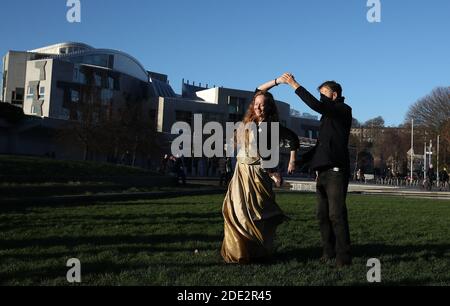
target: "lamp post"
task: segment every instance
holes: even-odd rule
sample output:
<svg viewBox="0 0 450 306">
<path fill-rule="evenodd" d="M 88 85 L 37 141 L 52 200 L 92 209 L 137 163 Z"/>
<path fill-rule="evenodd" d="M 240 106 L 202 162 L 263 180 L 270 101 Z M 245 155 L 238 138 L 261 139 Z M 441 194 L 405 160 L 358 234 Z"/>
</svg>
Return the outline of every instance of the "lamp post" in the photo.
<svg viewBox="0 0 450 306">
<path fill-rule="evenodd" d="M 437 174 L 436 179 L 437 177 L 437 186 L 439 186 L 439 151 L 440 139 L 440 135 L 438 135 L 437 138 L 437 168 L 436 172 Z"/>
<path fill-rule="evenodd" d="M 429 165 L 433 164 L 432 163 L 432 153 L 433 155 L 432 150 L 432 145 L 433 147 L 432 142 L 432 140 L 430 140 L 429 153 Z"/>
<path fill-rule="evenodd" d="M 413 168 L 414 150 L 414 119 L 412 119 L 411 130 L 411 154 L 410 171 L 410 181 L 412 184 L 413 178 Z"/>
<path fill-rule="evenodd" d="M 426 175 L 427 159 L 427 155 L 426 142 L 424 145 L 424 154 L 423 158 L 424 158 L 423 170 L 424 180 L 426 180 Z"/>
</svg>

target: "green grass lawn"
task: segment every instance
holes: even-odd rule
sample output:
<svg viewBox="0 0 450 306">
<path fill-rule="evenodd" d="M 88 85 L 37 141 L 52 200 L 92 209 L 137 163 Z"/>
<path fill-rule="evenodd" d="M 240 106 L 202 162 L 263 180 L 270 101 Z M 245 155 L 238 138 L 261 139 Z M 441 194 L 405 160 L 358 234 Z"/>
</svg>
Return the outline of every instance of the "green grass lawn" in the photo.
<svg viewBox="0 0 450 306">
<path fill-rule="evenodd" d="M 277 255 L 271 263 L 242 266 L 223 264 L 219 253 L 223 232 L 223 223 L 221 212 L 223 196 L 202 196 L 142 201 L 97 203 L 93 205 L 73 204 L 65 206 L 35 206 L 30 203 L 15 209 L 0 207 L 0 284 L 19 285 L 66 285 L 66 261 L 70 258 L 79 258 L 82 266 L 82 285 L 366 285 L 367 263 L 368 258 L 378 258 L 381 262 L 382 284 L 407 285 L 450 285 L 450 201 L 404 199 L 399 197 L 378 197 L 351 195 L 348 200 L 350 225 L 355 259 L 352 267 L 339 270 L 331 266 L 321 264 L 318 260 L 321 254 L 318 227 L 314 215 L 315 195 L 282 193 L 277 196 L 278 203 L 293 220 L 279 227 L 277 242 Z"/>
</svg>

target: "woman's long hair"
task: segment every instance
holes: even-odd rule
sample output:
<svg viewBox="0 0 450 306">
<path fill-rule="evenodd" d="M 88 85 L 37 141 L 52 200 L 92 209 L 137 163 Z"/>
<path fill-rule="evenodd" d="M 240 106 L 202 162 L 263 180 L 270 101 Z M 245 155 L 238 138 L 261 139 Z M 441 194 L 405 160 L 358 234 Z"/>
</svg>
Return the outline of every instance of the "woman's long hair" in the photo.
<svg viewBox="0 0 450 306">
<path fill-rule="evenodd" d="M 255 94 L 252 102 L 249 107 L 242 123 L 246 124 L 252 122 L 258 122 L 258 117 L 255 112 L 254 107 L 256 98 L 261 95 L 265 97 L 265 101 L 264 110 L 265 116 L 262 121 L 269 122 L 279 122 L 279 116 L 277 107 L 273 96 L 270 92 L 264 91 L 260 91 Z"/>
</svg>

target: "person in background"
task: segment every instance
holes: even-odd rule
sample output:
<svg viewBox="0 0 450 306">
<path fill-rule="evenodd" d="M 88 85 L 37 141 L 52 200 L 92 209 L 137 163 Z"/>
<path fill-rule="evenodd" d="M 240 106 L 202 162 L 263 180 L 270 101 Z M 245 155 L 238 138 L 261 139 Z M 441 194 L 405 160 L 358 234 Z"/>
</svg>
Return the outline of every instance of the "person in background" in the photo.
<svg viewBox="0 0 450 306">
<path fill-rule="evenodd" d="M 443 169 L 440 173 L 441 189 L 444 190 L 448 189 L 449 185 L 449 175 L 446 168 L 443 168 Z"/>
</svg>

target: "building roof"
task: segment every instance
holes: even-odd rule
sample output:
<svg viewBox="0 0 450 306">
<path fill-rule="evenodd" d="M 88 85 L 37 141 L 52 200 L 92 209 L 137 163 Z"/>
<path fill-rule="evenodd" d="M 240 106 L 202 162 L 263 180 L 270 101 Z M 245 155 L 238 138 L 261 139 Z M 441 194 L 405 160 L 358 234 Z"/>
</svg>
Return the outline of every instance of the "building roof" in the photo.
<svg viewBox="0 0 450 306">
<path fill-rule="evenodd" d="M 83 56 L 90 57 L 97 55 L 110 55 L 114 56 L 114 67 L 106 67 L 120 72 L 128 74 L 145 82 L 149 82 L 149 74 L 142 64 L 134 57 L 122 51 L 110 49 L 97 49 L 84 43 L 74 42 L 64 42 L 28 51 L 29 52 L 45 54 L 50 58 L 54 58 L 62 60 L 71 61 Z M 95 64 L 91 62 L 84 63 L 81 60 L 80 64 Z M 103 67 L 106 65 L 97 65 Z"/>
<path fill-rule="evenodd" d="M 64 43 L 60 43 L 32 50 L 27 51 L 29 52 L 36 53 L 46 53 L 55 54 L 59 54 L 59 50 L 62 48 L 70 48 L 87 50 L 88 49 L 95 49 L 91 46 L 83 43 L 75 42 L 62 42 Z M 58 53 L 52 52 L 52 50 L 58 50 Z"/>
</svg>

